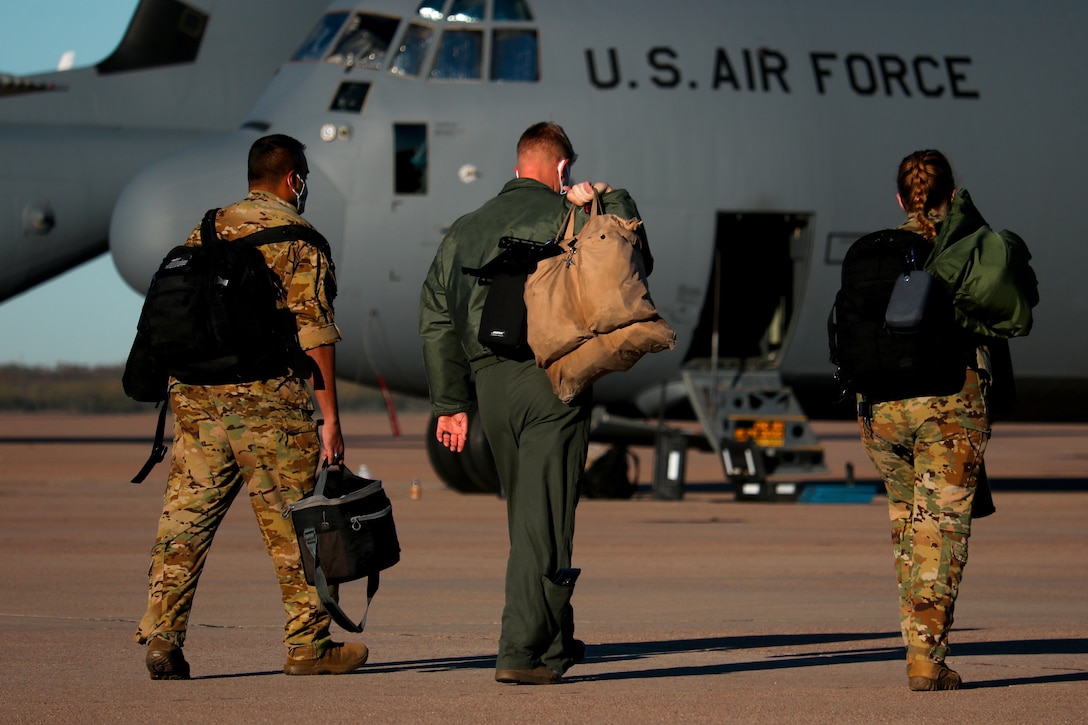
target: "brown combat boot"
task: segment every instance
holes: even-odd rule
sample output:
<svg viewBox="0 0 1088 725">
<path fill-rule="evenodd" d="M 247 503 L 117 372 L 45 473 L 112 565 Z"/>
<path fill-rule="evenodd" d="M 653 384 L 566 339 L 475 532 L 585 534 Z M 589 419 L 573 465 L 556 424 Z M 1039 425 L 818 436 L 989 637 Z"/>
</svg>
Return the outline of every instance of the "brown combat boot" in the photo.
<svg viewBox="0 0 1088 725">
<path fill-rule="evenodd" d="M 160 637 L 156 637 L 149 640 L 145 659 L 145 663 L 152 680 L 190 680 L 190 668 L 183 655 L 181 648 L 168 640 Z"/>
<path fill-rule="evenodd" d="M 333 643 L 319 656 L 315 646 L 299 646 L 290 649 L 284 668 L 285 675 L 313 675 L 346 674 L 357 669 L 368 660 L 368 648 L 360 643 Z"/>
<path fill-rule="evenodd" d="M 930 667 L 916 668 L 912 671 L 908 670 L 909 679 L 908 684 L 910 691 L 930 691 L 959 690 L 962 683 L 960 675 L 942 663 L 929 663 Z"/>
</svg>

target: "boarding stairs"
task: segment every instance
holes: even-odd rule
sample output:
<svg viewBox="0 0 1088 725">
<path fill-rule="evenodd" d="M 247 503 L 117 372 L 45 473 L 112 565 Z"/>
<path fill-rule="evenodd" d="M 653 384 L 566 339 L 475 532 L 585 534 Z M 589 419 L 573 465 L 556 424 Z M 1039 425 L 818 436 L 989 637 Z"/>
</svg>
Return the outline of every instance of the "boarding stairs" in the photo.
<svg viewBox="0 0 1088 725">
<path fill-rule="evenodd" d="M 800 489 L 796 476 L 828 473 L 822 445 L 811 429 L 808 419 L 790 388 L 783 383 L 780 372 L 776 366 L 714 365 L 689 364 L 680 372 L 688 399 L 700 424 L 710 448 L 721 460 L 725 476 L 735 487 L 737 500 L 794 501 Z"/>
</svg>

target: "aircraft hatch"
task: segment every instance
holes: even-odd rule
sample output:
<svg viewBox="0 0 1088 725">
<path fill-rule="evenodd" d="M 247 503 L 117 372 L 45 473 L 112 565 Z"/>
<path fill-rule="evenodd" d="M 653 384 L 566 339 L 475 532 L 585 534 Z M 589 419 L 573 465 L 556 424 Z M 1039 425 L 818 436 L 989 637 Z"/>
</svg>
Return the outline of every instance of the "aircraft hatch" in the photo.
<svg viewBox="0 0 1088 725">
<path fill-rule="evenodd" d="M 803 276 L 797 272 L 805 264 L 803 239 L 810 215 L 790 212 L 719 212 L 707 294 L 681 374 L 691 411 L 700 423 L 710 449 L 720 457 L 726 478 L 735 484 L 737 499 L 790 500 L 799 492 L 796 485 L 768 483 L 768 476 L 826 472 L 823 451 L 791 389 L 783 384 L 778 365 L 785 344 L 796 301 L 804 296 L 795 286 Z"/>
</svg>

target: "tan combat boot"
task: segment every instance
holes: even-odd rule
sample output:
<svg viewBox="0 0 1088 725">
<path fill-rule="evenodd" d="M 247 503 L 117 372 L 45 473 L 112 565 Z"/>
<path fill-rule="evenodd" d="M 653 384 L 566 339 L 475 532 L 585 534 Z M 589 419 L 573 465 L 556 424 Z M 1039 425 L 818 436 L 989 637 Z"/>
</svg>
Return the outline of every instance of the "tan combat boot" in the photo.
<svg viewBox="0 0 1088 725">
<path fill-rule="evenodd" d="M 285 675 L 312 675 L 345 674 L 357 669 L 368 660 L 368 648 L 360 643 L 333 643 L 319 656 L 315 646 L 299 646 L 290 649 L 284 668 Z"/>
<path fill-rule="evenodd" d="M 949 668 L 943 663 L 919 662 L 908 668 L 908 685 L 911 691 L 959 690 L 962 683 L 960 675 Z"/>
</svg>

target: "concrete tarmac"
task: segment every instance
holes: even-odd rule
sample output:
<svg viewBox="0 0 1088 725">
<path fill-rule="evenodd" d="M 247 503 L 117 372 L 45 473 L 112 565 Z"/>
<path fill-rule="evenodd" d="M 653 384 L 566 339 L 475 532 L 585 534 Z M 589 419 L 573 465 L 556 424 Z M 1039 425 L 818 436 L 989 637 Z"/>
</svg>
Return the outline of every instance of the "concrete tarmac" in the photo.
<svg viewBox="0 0 1088 725">
<path fill-rule="evenodd" d="M 334 634 L 370 646 L 370 661 L 357 673 L 335 677 L 285 677 L 279 591 L 248 505 L 237 500 L 216 538 L 195 602 L 185 652 L 192 668 L 192 681 L 151 682 L 133 635 L 145 605 L 147 569 L 167 468 L 163 462 L 142 486 L 127 483 L 148 455 L 155 414 L 129 416 L 0 415 L 0 723 L 267 723 L 340 722 L 413 723 L 874 723 L 878 722 L 1081 723 L 1088 714 L 1088 425 L 997 425 L 986 456 L 998 513 L 975 523 L 948 661 L 966 680 L 959 692 L 915 693 L 907 690 L 886 506 L 880 494 L 865 504 L 738 503 L 711 454 L 689 453 L 685 497 L 679 501 L 656 501 L 648 491 L 653 452 L 640 448 L 642 492 L 631 501 L 585 500 L 579 505 L 574 564 L 583 570 L 574 599 L 578 633 L 589 645 L 587 659 L 555 687 L 506 686 L 493 681 L 507 544 L 504 503 L 491 495 L 461 495 L 439 484 L 422 447 L 423 415 L 401 417 L 402 437 L 394 439 L 384 415 L 347 416 L 348 465 L 366 465 L 391 496 L 403 550 L 402 563 L 384 573 L 364 635 Z M 876 484 L 852 423 L 815 422 L 832 472 L 812 479 L 840 482 L 850 462 L 861 485 Z M 342 603 L 349 615 L 362 616 L 365 586 L 358 581 L 342 587 Z M 411 479 L 421 480 L 422 498 L 409 498 Z"/>
</svg>

